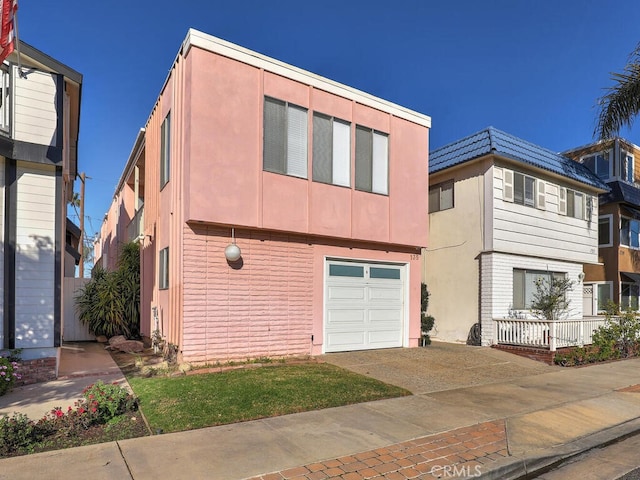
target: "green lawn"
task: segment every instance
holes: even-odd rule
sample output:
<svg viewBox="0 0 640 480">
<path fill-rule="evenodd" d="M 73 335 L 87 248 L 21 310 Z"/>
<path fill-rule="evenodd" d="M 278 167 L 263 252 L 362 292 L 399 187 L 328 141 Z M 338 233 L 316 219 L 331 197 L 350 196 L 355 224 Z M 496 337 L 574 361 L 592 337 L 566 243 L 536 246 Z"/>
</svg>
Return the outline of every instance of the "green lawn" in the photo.
<svg viewBox="0 0 640 480">
<path fill-rule="evenodd" d="M 293 413 L 408 395 L 409 391 L 327 364 L 311 364 L 271 366 L 253 369 L 232 370 L 227 372 L 176 377 L 128 378 L 129 383 L 140 400 L 140 407 L 154 432 L 161 429 L 166 433 Z"/>
</svg>

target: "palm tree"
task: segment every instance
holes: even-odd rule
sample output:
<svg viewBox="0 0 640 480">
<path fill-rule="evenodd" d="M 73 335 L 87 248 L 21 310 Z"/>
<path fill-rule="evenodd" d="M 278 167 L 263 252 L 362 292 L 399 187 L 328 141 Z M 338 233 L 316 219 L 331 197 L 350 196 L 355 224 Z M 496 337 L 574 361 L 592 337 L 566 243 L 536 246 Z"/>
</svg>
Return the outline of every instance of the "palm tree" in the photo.
<svg viewBox="0 0 640 480">
<path fill-rule="evenodd" d="M 631 126 L 635 118 L 640 112 L 640 44 L 638 44 L 630 56 L 627 64 L 622 73 L 612 73 L 611 77 L 615 84 L 607 89 L 607 93 L 598 100 L 599 113 L 594 135 L 602 140 L 615 136 L 623 126 Z"/>
</svg>

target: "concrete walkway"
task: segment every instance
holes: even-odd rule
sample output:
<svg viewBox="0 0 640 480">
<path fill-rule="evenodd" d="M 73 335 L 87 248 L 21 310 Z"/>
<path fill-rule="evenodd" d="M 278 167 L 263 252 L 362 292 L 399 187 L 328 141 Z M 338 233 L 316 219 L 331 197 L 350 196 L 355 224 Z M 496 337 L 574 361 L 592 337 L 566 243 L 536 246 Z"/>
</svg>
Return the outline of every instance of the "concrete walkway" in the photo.
<svg viewBox="0 0 640 480">
<path fill-rule="evenodd" d="M 482 384 L 426 391 L 411 396 L 184 432 L 148 437 L 0 460 L 0 479 L 43 478 L 51 479 L 112 478 L 154 479 L 160 477 L 230 479 L 305 479 L 342 478 L 346 479 L 471 478 L 480 474 L 485 478 L 519 478 L 594 447 L 640 431 L 640 359 L 569 369 L 542 366 L 516 357 L 497 357 L 488 349 L 477 349 L 478 354 L 500 359 L 484 368 L 516 372 L 520 367 L 522 374 L 499 379 L 479 373 L 472 378 L 484 377 Z M 453 379 L 460 371 L 460 365 L 452 365 L 448 374 Z M 408 371 L 415 367 L 399 361 L 395 368 Z M 463 350 L 463 357 L 469 354 L 472 350 Z M 353 365 L 364 365 L 355 359 Z"/>
</svg>

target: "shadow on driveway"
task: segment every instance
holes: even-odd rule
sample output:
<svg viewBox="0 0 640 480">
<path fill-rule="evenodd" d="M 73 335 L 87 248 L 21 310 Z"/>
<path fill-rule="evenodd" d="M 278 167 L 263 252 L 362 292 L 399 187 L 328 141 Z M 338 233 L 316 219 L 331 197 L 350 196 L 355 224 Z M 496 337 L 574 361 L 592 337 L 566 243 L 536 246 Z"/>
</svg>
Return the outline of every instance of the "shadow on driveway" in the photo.
<svg viewBox="0 0 640 480">
<path fill-rule="evenodd" d="M 402 387 L 416 394 L 421 394 L 506 381 L 532 375 L 552 372 L 562 368 L 548 365 L 491 348 L 439 342 L 434 342 L 427 347 L 413 348 L 401 348 L 346 352 L 326 354 L 319 358 L 329 363 L 375 378 L 384 382 Z"/>
</svg>

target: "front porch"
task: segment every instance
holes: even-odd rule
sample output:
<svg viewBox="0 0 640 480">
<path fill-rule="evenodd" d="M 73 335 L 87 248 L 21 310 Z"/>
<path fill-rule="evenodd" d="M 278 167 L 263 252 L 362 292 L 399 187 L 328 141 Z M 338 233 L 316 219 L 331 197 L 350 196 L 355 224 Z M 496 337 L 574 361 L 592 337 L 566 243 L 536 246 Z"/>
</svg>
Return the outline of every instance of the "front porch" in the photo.
<svg viewBox="0 0 640 480">
<path fill-rule="evenodd" d="M 494 319 L 494 336 L 493 347 L 529 358 L 553 364 L 553 357 L 558 350 L 573 347 L 581 347 L 592 343 L 593 332 L 601 326 L 605 326 L 607 319 L 603 316 L 591 316 L 580 319 L 556 320 L 530 319 Z"/>
</svg>

